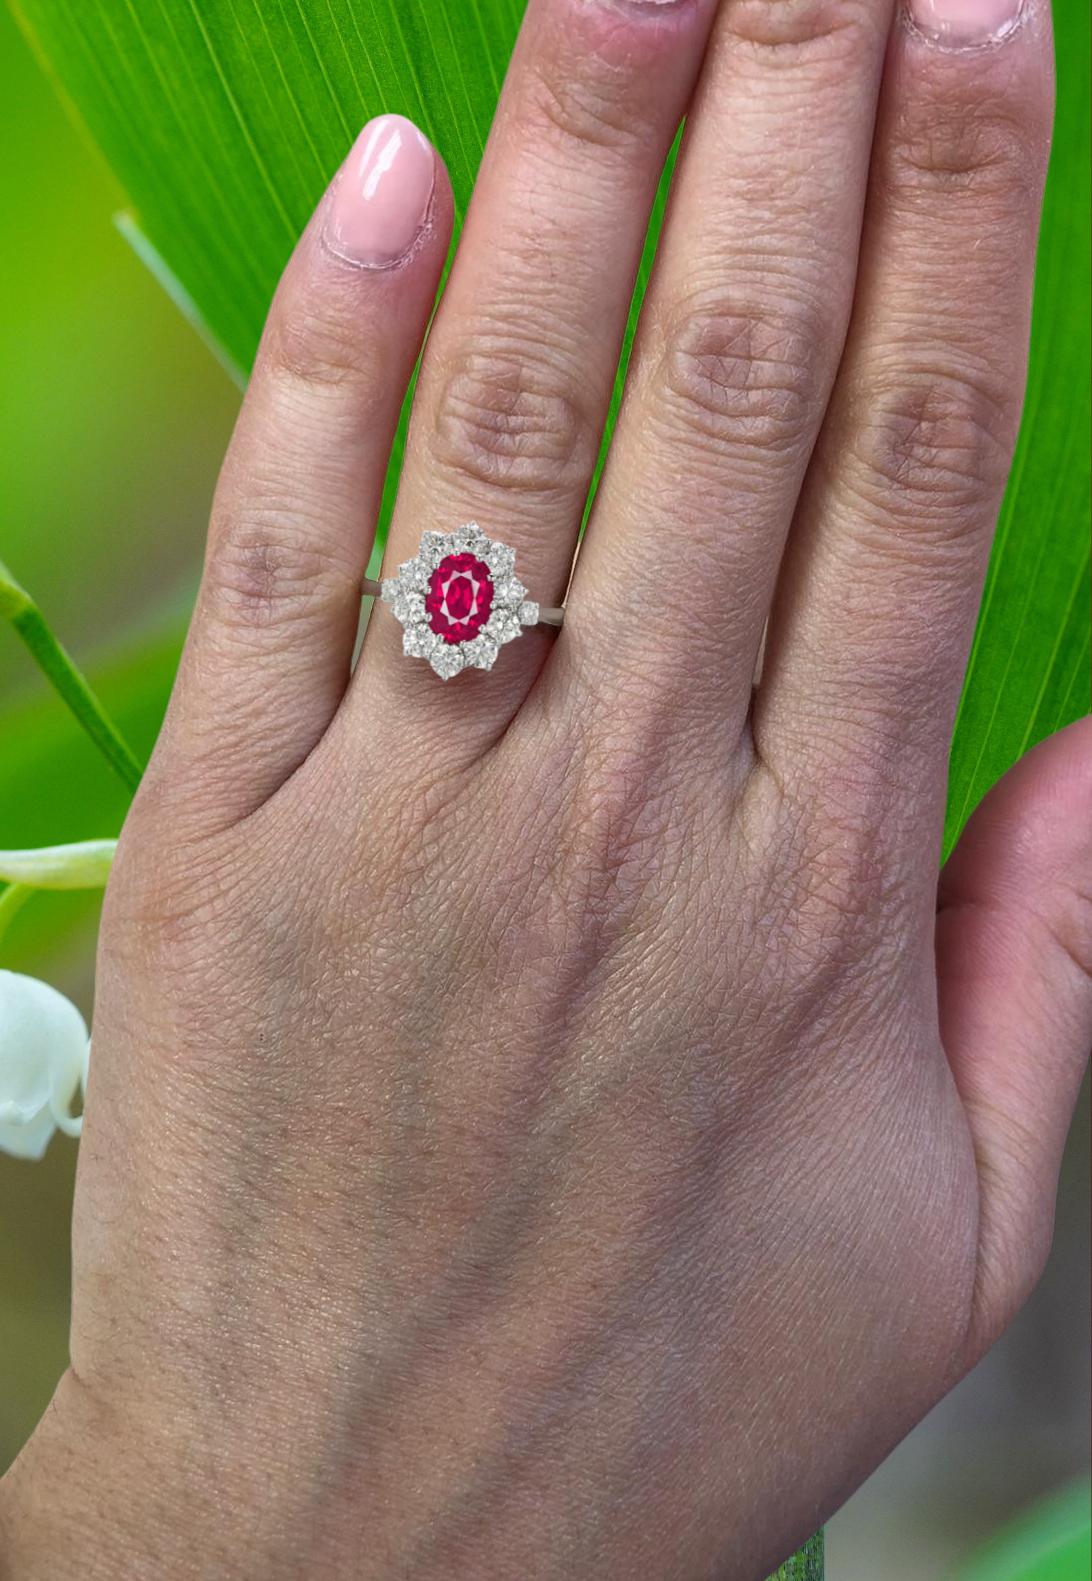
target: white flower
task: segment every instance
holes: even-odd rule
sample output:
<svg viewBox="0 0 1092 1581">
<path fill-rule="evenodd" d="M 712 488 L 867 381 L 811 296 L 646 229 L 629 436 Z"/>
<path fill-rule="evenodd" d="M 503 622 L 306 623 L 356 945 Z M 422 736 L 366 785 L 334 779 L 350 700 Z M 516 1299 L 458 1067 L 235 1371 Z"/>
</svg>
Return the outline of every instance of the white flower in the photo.
<svg viewBox="0 0 1092 1581">
<path fill-rule="evenodd" d="M 83 1122 L 68 1111 L 78 1088 L 85 1087 L 89 1049 L 88 1029 L 78 1009 L 61 992 L 32 977 L 0 969 L 0 1150 L 25 1159 L 41 1159 L 56 1128 L 78 1136 Z"/>
</svg>

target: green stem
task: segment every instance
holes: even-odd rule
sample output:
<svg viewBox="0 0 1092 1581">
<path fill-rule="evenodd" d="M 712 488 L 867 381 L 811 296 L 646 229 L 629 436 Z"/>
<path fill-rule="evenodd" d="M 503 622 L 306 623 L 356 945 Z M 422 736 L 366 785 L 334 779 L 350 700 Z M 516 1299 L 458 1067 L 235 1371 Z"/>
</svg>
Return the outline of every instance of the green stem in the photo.
<svg viewBox="0 0 1092 1581">
<path fill-rule="evenodd" d="M 0 937 L 2 937 L 15 914 L 28 899 L 33 892 L 31 887 L 16 882 L 0 890 Z"/>
<path fill-rule="evenodd" d="M 120 734 L 82 674 L 53 633 L 34 600 L 0 561 L 0 616 L 6 616 L 47 678 L 85 731 L 130 790 L 135 791 L 140 781 L 142 770 L 138 760 Z"/>
<path fill-rule="evenodd" d="M 825 1572 L 824 1559 L 824 1535 L 821 1530 L 796 1554 L 780 1567 L 769 1581 L 824 1581 Z"/>
</svg>

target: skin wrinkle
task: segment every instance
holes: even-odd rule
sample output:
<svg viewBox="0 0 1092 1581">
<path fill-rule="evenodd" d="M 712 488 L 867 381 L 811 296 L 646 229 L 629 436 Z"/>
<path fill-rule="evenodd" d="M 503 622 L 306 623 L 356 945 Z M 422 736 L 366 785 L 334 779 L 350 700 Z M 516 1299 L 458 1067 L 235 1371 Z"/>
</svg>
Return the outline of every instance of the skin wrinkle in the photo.
<svg viewBox="0 0 1092 1581">
<path fill-rule="evenodd" d="M 503 1481 L 502 1469 L 506 1460 L 512 1456 L 512 1447 L 505 1445 L 503 1449 L 493 1460 L 493 1472 L 490 1479 L 494 1483 L 499 1480 Z M 576 1390 L 581 1387 L 585 1387 L 585 1392 L 593 1396 L 600 1393 L 593 1383 L 584 1381 L 579 1371 L 576 1378 L 569 1383 L 569 1388 Z M 568 1338 L 565 1345 L 551 1348 L 564 1353 L 568 1362 L 572 1356 L 572 1339 Z M 551 1413 L 547 1413 L 547 1417 L 536 1430 L 534 1437 L 550 1432 L 550 1417 Z M 648 1320 L 648 1308 L 645 1303 L 637 1303 L 637 1311 L 643 1313 L 640 1322 L 643 1326 Z M 694 1176 L 689 1177 L 689 1188 L 694 1196 L 695 1202 L 700 1202 L 700 1193 L 695 1190 Z M 601 1320 L 591 1327 L 591 1333 L 601 1336 L 604 1332 L 604 1324 Z M 417 1552 L 408 1568 L 413 1568 L 425 1561 L 425 1556 Z M 471 1501 L 471 1508 L 476 1504 L 479 1511 L 484 1502 L 480 1488 L 476 1500 Z M 603 1348 L 601 1342 L 593 1341 L 593 1355 Z M 605 1329 L 608 1339 L 612 1338 L 612 1328 L 608 1324 Z M 450 1565 L 453 1561 L 444 1556 L 444 1564 Z M 560 1406 L 555 1406 L 556 1411 L 564 1408 Z M 640 1285 L 643 1294 L 644 1287 Z M 484 1508 L 489 1508 L 487 1503 Z"/>
<path fill-rule="evenodd" d="M 871 41 L 856 40 L 853 73 L 824 61 L 823 48 L 769 59 L 740 45 L 730 15 L 711 52 L 675 186 L 676 228 L 690 231 L 689 248 L 671 250 L 671 230 L 645 310 L 635 358 L 637 400 L 626 403 L 595 509 L 627 520 L 629 540 L 654 553 L 655 525 L 668 534 L 675 519 L 702 523 L 710 514 L 707 502 L 719 500 L 725 527 L 721 560 L 708 584 L 697 578 L 688 613 L 692 624 L 713 624 L 719 589 L 740 619 L 733 623 L 735 651 L 725 655 L 730 672 L 739 672 L 742 653 L 754 654 L 769 597 L 770 561 L 810 451 L 837 357 L 849 281 L 840 262 L 847 245 L 860 154 L 848 132 L 866 112 L 884 19 L 871 14 Z M 682 401 L 672 399 L 672 369 L 658 380 L 657 331 L 679 324 L 685 353 L 688 321 L 698 333 L 697 359 L 684 357 Z M 598 555 L 594 518 L 588 535 L 589 571 L 628 588 L 623 571 L 610 561 L 611 546 Z M 649 600 L 643 623 L 664 643 L 674 639 L 668 611 Z M 637 507 L 626 512 L 612 486 L 618 472 L 637 480 Z M 771 13 L 787 26 L 823 24 L 823 8 Z M 673 499 L 651 457 L 680 453 L 683 460 L 666 474 L 679 480 Z M 816 149 L 826 152 L 818 170 L 839 169 L 839 182 L 823 207 L 824 176 L 815 177 Z M 769 362 L 764 337 L 780 367 L 749 386 L 757 353 Z M 701 357 L 702 313 L 708 314 L 705 331 L 728 327 L 710 356 Z M 767 126 L 770 88 L 780 94 L 779 115 Z M 701 554 L 701 529 L 686 533 L 686 550 Z M 648 436 L 648 444 L 625 448 L 626 432 Z M 750 611 L 735 593 L 756 593 Z M 730 327 L 753 323 L 750 337 Z M 694 285 L 705 279 L 705 302 Z M 698 686 L 693 702 L 707 700 Z M 814 223 L 821 206 L 826 223 Z M 724 113 L 735 99 L 737 114 Z"/>
<path fill-rule="evenodd" d="M 1039 6 L 1006 46 L 956 57 L 900 27 L 887 39 L 891 11 L 855 0 L 746 0 L 644 7 L 533 0 L 456 261 L 423 361 L 387 566 L 414 554 L 422 529 L 475 515 L 513 547 L 533 597 L 566 579 L 653 189 L 683 110 L 689 127 L 622 409 L 561 633 L 525 636 L 493 671 L 441 684 L 378 610 L 349 681 L 362 576 L 402 390 L 428 321 L 447 243 L 451 200 L 440 165 L 430 226 L 402 265 L 337 271 L 307 233 L 285 277 L 216 501 L 213 555 L 163 736 L 125 832 L 104 915 L 92 1078 L 75 1216 L 73 1372 L 0 1494 L 0 1562 L 32 1581 L 114 1581 L 124 1575 L 323 1581 L 583 1581 L 590 1576 L 759 1581 L 848 1494 L 999 1333 L 1042 1266 L 1060 1148 L 1090 1030 L 1084 945 L 1089 875 L 1087 727 L 1051 743 L 996 791 L 955 851 L 936 918 L 947 737 L 1017 402 L 1048 107 L 1046 12 Z"/>
</svg>

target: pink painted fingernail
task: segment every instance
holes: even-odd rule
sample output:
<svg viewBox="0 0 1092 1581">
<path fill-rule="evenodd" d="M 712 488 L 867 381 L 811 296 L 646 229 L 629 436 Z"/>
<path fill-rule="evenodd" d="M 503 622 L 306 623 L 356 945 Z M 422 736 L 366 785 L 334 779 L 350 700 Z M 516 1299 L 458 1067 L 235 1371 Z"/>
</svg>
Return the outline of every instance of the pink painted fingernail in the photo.
<svg viewBox="0 0 1092 1581">
<path fill-rule="evenodd" d="M 435 180 L 435 156 L 431 144 L 409 120 L 394 114 L 377 117 L 363 128 L 333 184 L 324 225 L 325 243 L 334 254 L 354 264 L 373 269 L 393 268 L 408 256 L 427 221 Z"/>
<path fill-rule="evenodd" d="M 938 42 L 955 48 L 998 40 L 1013 30 L 1019 19 L 1024 0 L 908 0 L 908 11 L 913 22 L 921 32 Z"/>
</svg>

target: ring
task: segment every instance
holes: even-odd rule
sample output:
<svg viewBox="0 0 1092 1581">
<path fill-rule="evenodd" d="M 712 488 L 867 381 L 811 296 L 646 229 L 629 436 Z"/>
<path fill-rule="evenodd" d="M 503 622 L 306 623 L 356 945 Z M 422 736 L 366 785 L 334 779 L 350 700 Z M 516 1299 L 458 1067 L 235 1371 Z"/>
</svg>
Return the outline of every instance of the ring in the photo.
<svg viewBox="0 0 1092 1581">
<path fill-rule="evenodd" d="M 544 607 L 526 597 L 527 590 L 514 574 L 515 552 L 508 546 L 489 538 L 474 521 L 450 533 L 425 531 L 417 556 L 400 565 L 397 576 L 377 582 L 365 578 L 362 592 L 380 597 L 404 627 L 403 652 L 408 656 L 427 660 L 437 675 L 446 680 L 468 667 L 490 671 L 502 646 L 535 625 L 561 626 L 564 608 Z"/>
</svg>

